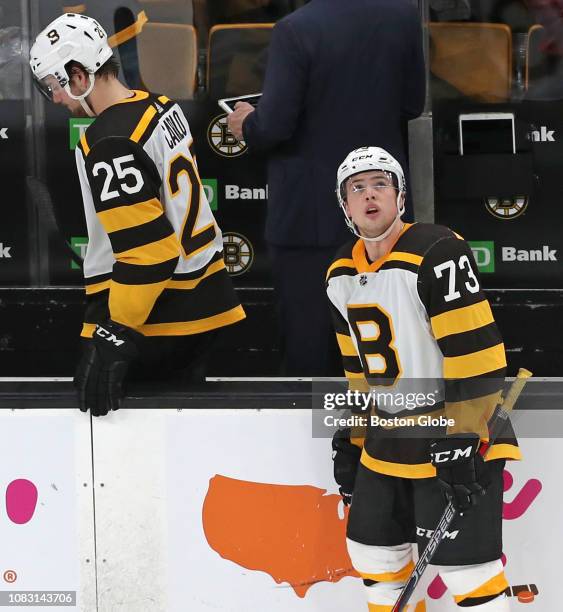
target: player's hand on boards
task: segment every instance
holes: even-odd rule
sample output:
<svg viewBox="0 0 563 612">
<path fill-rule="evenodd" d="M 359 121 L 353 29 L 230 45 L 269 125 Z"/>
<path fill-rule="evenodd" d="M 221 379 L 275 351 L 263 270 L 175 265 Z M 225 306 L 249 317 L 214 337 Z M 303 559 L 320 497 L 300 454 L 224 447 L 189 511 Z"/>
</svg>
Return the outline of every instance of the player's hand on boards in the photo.
<svg viewBox="0 0 563 612">
<path fill-rule="evenodd" d="M 123 381 L 127 373 L 130 363 L 139 356 L 141 344 L 144 338 L 142 334 L 128 327 L 110 320 L 102 325 L 97 325 L 92 340 L 88 341 L 85 347 L 74 378 L 74 384 L 77 390 L 80 410 L 84 412 L 90 409 L 92 416 L 105 416 L 109 411 L 119 409 L 123 393 Z"/>
<path fill-rule="evenodd" d="M 334 477 L 336 482 L 339 486 L 339 491 L 345 506 L 351 503 L 355 480 L 362 449 L 356 445 L 350 442 L 350 429 L 340 429 L 334 435 L 332 441 L 334 468 Z"/>
<path fill-rule="evenodd" d="M 431 461 L 437 471 L 437 478 L 447 498 L 452 502 L 461 513 L 477 503 L 480 496 L 484 495 L 490 482 L 488 466 L 479 452 L 480 439 L 477 433 L 459 433 L 446 436 L 445 438 L 433 441 L 430 446 Z"/>
</svg>

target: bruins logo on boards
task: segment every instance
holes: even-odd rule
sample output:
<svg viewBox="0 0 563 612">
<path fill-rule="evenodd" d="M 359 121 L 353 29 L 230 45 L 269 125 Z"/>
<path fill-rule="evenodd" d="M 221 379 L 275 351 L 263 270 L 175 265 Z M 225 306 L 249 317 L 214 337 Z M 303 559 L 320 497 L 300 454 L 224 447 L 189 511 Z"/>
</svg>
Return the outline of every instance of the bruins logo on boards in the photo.
<svg viewBox="0 0 563 612">
<path fill-rule="evenodd" d="M 488 211 L 497 218 L 505 220 L 506 219 L 512 219 L 517 217 L 524 213 L 527 208 L 529 200 L 527 196 L 521 195 L 511 196 L 506 198 L 489 196 L 484 199 L 485 205 Z"/>
<path fill-rule="evenodd" d="M 253 262 L 254 256 L 252 244 L 247 238 L 240 234 L 232 232 L 223 232 L 224 259 L 228 273 L 234 276 L 243 274 L 249 270 Z"/>
<path fill-rule="evenodd" d="M 237 140 L 233 134 L 229 131 L 227 123 L 227 115 L 223 114 L 214 118 L 211 122 L 208 128 L 207 135 L 209 144 L 213 151 L 224 157 L 237 157 L 241 155 L 246 151 L 247 147 L 246 142 Z"/>
</svg>

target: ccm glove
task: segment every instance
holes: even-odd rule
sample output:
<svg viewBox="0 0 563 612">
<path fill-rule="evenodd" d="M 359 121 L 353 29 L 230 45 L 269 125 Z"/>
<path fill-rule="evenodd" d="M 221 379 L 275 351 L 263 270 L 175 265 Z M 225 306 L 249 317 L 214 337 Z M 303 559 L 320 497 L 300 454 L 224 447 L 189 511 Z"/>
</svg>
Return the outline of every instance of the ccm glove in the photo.
<svg viewBox="0 0 563 612">
<path fill-rule="evenodd" d="M 479 452 L 480 437 L 475 433 L 449 435 L 442 439 L 433 441 L 430 446 L 431 461 L 437 471 L 437 478 L 447 498 L 452 501 L 456 508 L 461 512 L 465 511 L 477 503 L 480 496 L 484 495 L 490 483 L 490 478 L 487 465 Z"/>
<path fill-rule="evenodd" d="M 334 468 L 334 477 L 336 482 L 339 486 L 339 492 L 342 497 L 344 505 L 348 505 L 351 503 L 355 480 L 362 449 L 350 442 L 350 428 L 338 430 L 334 435 L 332 441 Z"/>
<path fill-rule="evenodd" d="M 120 406 L 123 393 L 122 385 L 130 363 L 139 356 L 140 352 L 139 348 L 145 336 L 129 327 L 110 321 L 102 325 L 97 325 L 93 337 L 84 350 L 74 378 L 74 384 L 78 391 L 79 407 L 81 411 L 85 412 L 90 409 L 92 416 L 102 416 L 113 410 L 117 410 Z"/>
</svg>

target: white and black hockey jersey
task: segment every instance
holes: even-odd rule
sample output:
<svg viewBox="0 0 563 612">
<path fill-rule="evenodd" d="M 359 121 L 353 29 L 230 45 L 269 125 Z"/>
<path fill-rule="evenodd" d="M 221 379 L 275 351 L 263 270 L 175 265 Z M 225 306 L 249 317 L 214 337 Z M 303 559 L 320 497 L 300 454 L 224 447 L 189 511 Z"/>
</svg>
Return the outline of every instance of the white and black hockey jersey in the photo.
<svg viewBox="0 0 563 612">
<path fill-rule="evenodd" d="M 178 104 L 164 96 L 135 90 L 135 95 L 105 109 L 84 133 L 76 150 L 76 160 L 83 198 L 89 241 L 84 266 L 87 306 L 82 335 L 90 338 L 96 325 L 110 318 L 150 336 L 186 335 L 208 331 L 243 319 L 245 315 L 224 265 L 222 237 L 206 198 L 191 150 L 192 138 L 187 120 Z"/>
<path fill-rule="evenodd" d="M 411 478 L 433 477 L 436 471 L 429 462 L 428 441 L 446 433 L 477 432 L 485 442 L 488 437 L 487 422 L 500 398 L 506 367 L 504 346 L 489 304 L 482 291 L 476 265 L 468 244 L 448 228 L 431 224 L 407 224 L 389 253 L 375 262 L 369 262 L 362 239 L 341 248 L 327 273 L 327 290 L 346 375 L 352 388 L 368 391 L 381 390 L 380 398 L 418 397 L 412 406 L 402 402 L 377 402 L 373 414 L 384 419 L 385 426 L 368 426 L 361 462 L 371 470 L 390 475 Z M 490 451 L 486 459 L 521 457 L 512 430 L 508 429 Z M 452 427 L 428 427 L 428 417 L 442 417 L 456 422 Z M 394 424 L 404 416 L 416 425 L 408 431 Z"/>
</svg>

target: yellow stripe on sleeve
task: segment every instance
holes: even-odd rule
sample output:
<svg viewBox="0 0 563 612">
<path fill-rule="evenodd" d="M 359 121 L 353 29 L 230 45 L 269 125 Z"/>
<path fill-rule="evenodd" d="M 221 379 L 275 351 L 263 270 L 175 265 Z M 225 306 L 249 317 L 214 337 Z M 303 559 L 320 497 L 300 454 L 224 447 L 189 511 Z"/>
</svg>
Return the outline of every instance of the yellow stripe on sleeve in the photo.
<svg viewBox="0 0 563 612">
<path fill-rule="evenodd" d="M 344 334 L 336 333 L 337 341 L 342 355 L 345 356 L 352 356 L 350 357 L 358 356 L 356 349 L 350 336 Z"/>
<path fill-rule="evenodd" d="M 170 260 L 179 256 L 180 252 L 180 246 L 176 234 L 173 233 L 168 236 L 160 240 L 133 248 L 119 253 L 115 253 L 116 259 L 123 263 L 138 265 L 151 265 L 160 263 Z"/>
<path fill-rule="evenodd" d="M 146 336 L 157 336 L 164 335 L 168 336 L 175 335 L 188 335 L 205 332 L 243 320 L 246 316 L 242 306 L 238 305 L 230 310 L 202 319 L 192 321 L 171 323 L 151 324 L 142 325 L 139 330 Z"/>
<path fill-rule="evenodd" d="M 111 280 L 107 280 L 102 282 L 84 286 L 86 295 L 91 295 L 102 291 L 109 288 Z"/>
<path fill-rule="evenodd" d="M 431 325 L 436 339 L 438 340 L 446 336 L 474 330 L 494 322 L 494 320 L 488 300 L 485 299 L 478 303 L 442 313 L 431 318 Z"/>
<path fill-rule="evenodd" d="M 521 449 L 517 446 L 513 444 L 501 443 L 493 444 L 493 445 L 488 452 L 485 461 L 491 461 L 497 459 L 521 460 L 522 456 Z"/>
<path fill-rule="evenodd" d="M 138 226 L 151 221 L 163 214 L 163 209 L 160 202 L 156 197 L 149 200 L 136 204 L 125 206 L 121 206 L 97 213 L 99 219 L 107 232 L 109 233 Z"/>
<path fill-rule="evenodd" d="M 345 370 L 345 374 L 346 378 L 351 379 L 364 379 L 365 377 L 364 373 L 363 372 L 359 373 L 352 372 Z"/>
<path fill-rule="evenodd" d="M 327 281 L 332 271 L 340 267 L 349 267 L 354 268 L 354 263 L 352 259 L 348 259 L 342 258 L 344 259 L 339 259 L 332 263 L 327 272 L 326 277 Z"/>
<path fill-rule="evenodd" d="M 83 132 L 80 138 L 80 142 L 85 155 L 86 156 L 90 153 L 90 148 L 87 142 L 85 132 Z"/>
<path fill-rule="evenodd" d="M 153 117 L 157 114 L 157 109 L 151 105 L 147 109 L 133 132 L 130 137 L 131 140 L 135 142 L 139 142 L 144 133 Z"/>
<path fill-rule="evenodd" d="M 391 252 L 385 259 L 385 261 L 401 261 L 414 264 L 420 266 L 424 257 L 413 254 L 405 252 L 398 252 Z"/>
<path fill-rule="evenodd" d="M 156 300 L 168 283 L 168 279 L 157 283 L 152 283 L 144 285 L 127 285 L 116 282 L 112 280 L 110 285 L 109 302 L 109 307 L 110 317 L 112 320 L 132 328 L 138 328 L 146 321 L 153 307 Z"/>
<path fill-rule="evenodd" d="M 239 305 L 229 310 L 203 319 L 191 321 L 154 324 L 144 324 L 137 327 L 137 330 L 147 336 L 179 336 L 195 334 L 205 332 L 235 323 L 244 319 L 246 315 L 242 306 Z M 96 324 L 84 323 L 82 329 L 81 336 L 87 338 L 92 338 L 96 327 Z M 119 321 L 132 327 L 134 326 L 129 323 L 125 323 L 124 319 L 134 323 L 134 317 L 129 313 L 121 313 L 123 316 Z M 124 291 L 133 288 L 137 288 L 137 286 L 123 285 Z M 112 318 L 120 316 L 120 311 L 112 314 Z"/>
<path fill-rule="evenodd" d="M 506 367 L 506 360 L 504 346 L 503 342 L 492 347 L 464 355 L 453 357 L 445 357 L 443 366 L 445 379 L 460 379 L 467 378 L 484 374 Z"/>
</svg>

